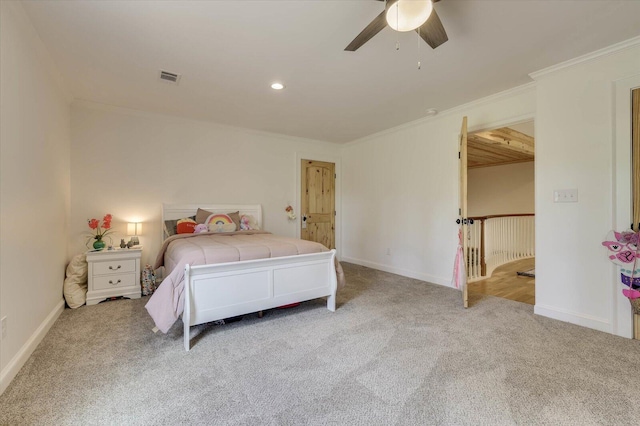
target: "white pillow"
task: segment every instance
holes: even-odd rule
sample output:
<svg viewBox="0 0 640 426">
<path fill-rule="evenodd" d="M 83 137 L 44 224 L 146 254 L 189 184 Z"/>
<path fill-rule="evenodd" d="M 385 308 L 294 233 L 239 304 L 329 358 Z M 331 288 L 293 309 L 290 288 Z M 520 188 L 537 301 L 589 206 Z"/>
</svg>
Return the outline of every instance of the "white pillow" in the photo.
<svg viewBox="0 0 640 426">
<path fill-rule="evenodd" d="M 66 270 L 66 277 L 63 284 L 63 293 L 66 301 L 70 308 L 75 309 L 85 304 L 86 300 L 88 273 L 88 266 L 86 260 L 86 255 L 80 254 L 73 257 Z"/>
</svg>

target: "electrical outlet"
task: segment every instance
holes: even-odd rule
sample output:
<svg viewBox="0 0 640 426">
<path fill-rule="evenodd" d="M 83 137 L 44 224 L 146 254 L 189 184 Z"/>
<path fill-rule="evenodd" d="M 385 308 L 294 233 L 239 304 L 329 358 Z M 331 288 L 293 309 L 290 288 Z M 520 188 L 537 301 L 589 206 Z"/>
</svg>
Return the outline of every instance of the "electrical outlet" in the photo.
<svg viewBox="0 0 640 426">
<path fill-rule="evenodd" d="M 7 334 L 7 317 L 5 316 L 0 320 L 1 324 L 1 333 L 2 339 L 5 339 Z"/>
<path fill-rule="evenodd" d="M 391 254 L 391 250 L 392 249 L 388 248 L 386 250 L 386 255 L 390 256 Z"/>
</svg>

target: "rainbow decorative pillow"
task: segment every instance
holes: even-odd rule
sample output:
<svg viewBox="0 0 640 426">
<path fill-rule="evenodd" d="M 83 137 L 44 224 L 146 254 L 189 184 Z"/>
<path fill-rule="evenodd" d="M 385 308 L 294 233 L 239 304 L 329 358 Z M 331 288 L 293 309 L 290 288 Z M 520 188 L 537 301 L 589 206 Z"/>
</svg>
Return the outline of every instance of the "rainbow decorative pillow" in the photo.
<svg viewBox="0 0 640 426">
<path fill-rule="evenodd" d="M 194 218 L 198 224 L 206 224 L 209 217 L 214 213 L 204 209 L 198 208 L 196 214 Z M 236 229 L 240 229 L 240 219 L 239 210 L 234 212 L 230 212 L 226 213 L 236 225 Z"/>
<path fill-rule="evenodd" d="M 222 233 L 227 232 L 234 232 L 236 229 L 236 225 L 228 214 L 211 214 L 204 222 L 208 227 L 210 232 Z"/>
</svg>

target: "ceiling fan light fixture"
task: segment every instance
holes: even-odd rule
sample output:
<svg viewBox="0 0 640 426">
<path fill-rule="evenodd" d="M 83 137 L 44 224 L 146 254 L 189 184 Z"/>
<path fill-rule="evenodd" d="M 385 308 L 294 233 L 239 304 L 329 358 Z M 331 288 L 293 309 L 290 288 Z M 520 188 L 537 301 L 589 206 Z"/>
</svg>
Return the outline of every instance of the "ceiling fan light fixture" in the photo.
<svg viewBox="0 0 640 426">
<path fill-rule="evenodd" d="M 389 1 L 387 4 L 386 19 L 389 26 L 396 31 L 405 32 L 414 30 L 426 22 L 430 15 L 433 9 L 433 5 L 431 0 L 398 0 L 396 1 Z"/>
</svg>

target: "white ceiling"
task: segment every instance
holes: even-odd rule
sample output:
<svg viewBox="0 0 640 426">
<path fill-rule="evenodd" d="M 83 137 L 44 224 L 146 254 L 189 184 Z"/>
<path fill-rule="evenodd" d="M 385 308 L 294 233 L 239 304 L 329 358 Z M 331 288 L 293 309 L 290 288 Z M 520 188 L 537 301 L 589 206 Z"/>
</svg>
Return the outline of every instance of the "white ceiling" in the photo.
<svg viewBox="0 0 640 426">
<path fill-rule="evenodd" d="M 640 35 L 640 0 L 442 0 L 435 6 L 450 39 L 434 51 L 414 33 L 397 33 L 387 27 L 356 52 L 344 52 L 346 46 L 384 7 L 382 2 L 368 0 L 226 1 L 104 1 L 24 1 L 25 9 L 59 67 L 76 99 L 211 121 L 231 125 L 320 140 L 343 143 L 423 117 L 427 108 L 447 109 L 530 81 L 529 73 L 633 37 Z M 178 87 L 158 81 L 158 69 L 183 74 Z M 277 93 L 268 86 L 277 79 L 285 83 L 286 89 Z M 400 41 L 400 51 L 395 50 L 396 40 Z M 423 68 L 416 69 L 419 57 Z"/>
</svg>

